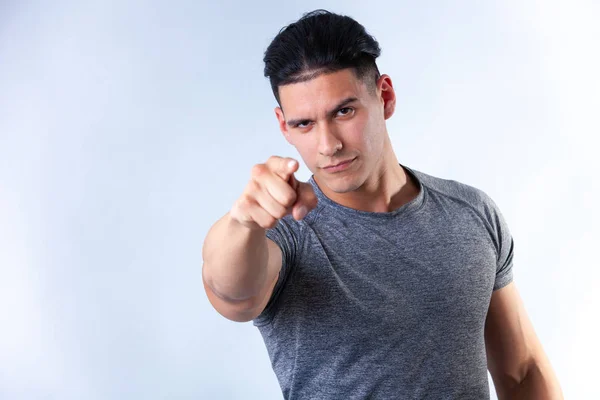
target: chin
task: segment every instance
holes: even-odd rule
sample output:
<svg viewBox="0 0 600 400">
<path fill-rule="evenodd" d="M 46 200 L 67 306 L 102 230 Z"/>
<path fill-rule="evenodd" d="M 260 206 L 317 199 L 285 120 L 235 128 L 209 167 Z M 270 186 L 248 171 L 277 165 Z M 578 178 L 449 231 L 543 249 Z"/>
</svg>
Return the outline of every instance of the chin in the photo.
<svg viewBox="0 0 600 400">
<path fill-rule="evenodd" d="M 329 178 L 329 179 L 325 178 L 324 181 L 328 188 L 332 191 L 339 194 L 346 193 L 354 191 L 361 186 L 355 182 L 355 179 L 351 179 L 354 177 L 345 177 L 344 179 Z"/>
</svg>

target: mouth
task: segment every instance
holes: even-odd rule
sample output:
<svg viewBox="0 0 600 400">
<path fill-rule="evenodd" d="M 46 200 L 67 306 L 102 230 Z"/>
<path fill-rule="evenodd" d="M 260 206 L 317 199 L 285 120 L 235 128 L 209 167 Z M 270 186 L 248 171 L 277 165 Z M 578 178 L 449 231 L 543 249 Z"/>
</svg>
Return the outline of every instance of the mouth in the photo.
<svg viewBox="0 0 600 400">
<path fill-rule="evenodd" d="M 356 158 L 355 156 L 355 158 L 341 162 L 337 164 L 324 167 L 322 169 L 329 172 L 335 172 L 343 170 L 349 167 L 351 164 Z"/>
</svg>

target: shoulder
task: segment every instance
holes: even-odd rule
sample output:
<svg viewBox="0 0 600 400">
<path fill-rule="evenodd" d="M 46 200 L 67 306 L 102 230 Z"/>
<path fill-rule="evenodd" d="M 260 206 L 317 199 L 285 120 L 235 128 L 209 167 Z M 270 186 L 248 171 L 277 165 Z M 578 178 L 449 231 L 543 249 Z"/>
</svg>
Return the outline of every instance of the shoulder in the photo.
<svg viewBox="0 0 600 400">
<path fill-rule="evenodd" d="M 466 183 L 452 179 L 446 179 L 419 171 L 412 170 L 428 191 L 431 197 L 441 202 L 448 201 L 460 204 L 475 213 L 482 221 L 492 236 L 496 244 L 500 240 L 498 232 L 508 230 L 502 214 L 496 202 L 482 189 Z"/>
<path fill-rule="evenodd" d="M 489 213 L 493 209 L 497 207 L 489 195 L 481 189 L 472 185 L 456 180 L 443 178 L 429 174 L 411 168 L 424 187 L 435 195 L 444 197 L 464 204 L 474 209 L 480 213 L 485 214 Z"/>
<path fill-rule="evenodd" d="M 280 247 L 286 243 L 290 250 L 296 249 L 301 246 L 306 230 L 307 222 L 310 218 L 311 212 L 302 220 L 298 221 L 290 214 L 289 214 L 278 220 L 277 224 L 272 228 L 268 229 L 266 232 L 266 236 L 280 245 Z"/>
</svg>

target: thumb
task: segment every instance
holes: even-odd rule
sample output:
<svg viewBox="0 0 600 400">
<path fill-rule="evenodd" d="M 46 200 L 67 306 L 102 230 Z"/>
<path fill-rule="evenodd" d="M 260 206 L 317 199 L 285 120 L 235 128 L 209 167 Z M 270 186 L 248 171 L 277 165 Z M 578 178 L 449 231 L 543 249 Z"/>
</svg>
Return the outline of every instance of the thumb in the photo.
<svg viewBox="0 0 600 400">
<path fill-rule="evenodd" d="M 296 191 L 297 195 L 297 200 L 293 206 L 292 213 L 293 217 L 297 220 L 303 219 L 310 211 L 316 207 L 318 202 L 317 197 L 311 184 L 309 183 L 300 182 L 296 181 L 297 185 Z"/>
</svg>

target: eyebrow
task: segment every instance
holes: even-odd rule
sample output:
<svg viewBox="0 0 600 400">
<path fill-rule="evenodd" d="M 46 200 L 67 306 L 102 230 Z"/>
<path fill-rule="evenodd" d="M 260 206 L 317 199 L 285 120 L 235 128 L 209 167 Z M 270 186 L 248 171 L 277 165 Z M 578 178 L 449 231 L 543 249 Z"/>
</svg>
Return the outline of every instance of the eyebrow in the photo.
<svg viewBox="0 0 600 400">
<path fill-rule="evenodd" d="M 327 115 L 331 115 L 337 113 L 337 111 L 349 104 L 358 100 L 358 98 L 356 97 L 348 97 L 336 105 L 332 110 L 328 111 Z M 310 119 L 306 118 L 300 118 L 298 119 L 294 119 L 286 121 L 286 124 L 291 127 L 295 126 L 300 123 L 306 121 L 311 121 Z"/>
</svg>

